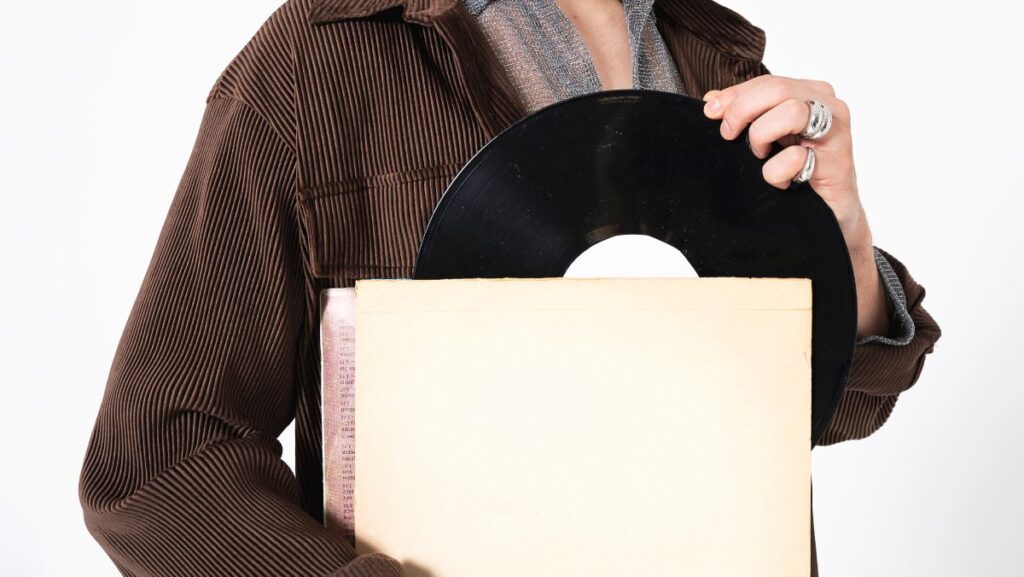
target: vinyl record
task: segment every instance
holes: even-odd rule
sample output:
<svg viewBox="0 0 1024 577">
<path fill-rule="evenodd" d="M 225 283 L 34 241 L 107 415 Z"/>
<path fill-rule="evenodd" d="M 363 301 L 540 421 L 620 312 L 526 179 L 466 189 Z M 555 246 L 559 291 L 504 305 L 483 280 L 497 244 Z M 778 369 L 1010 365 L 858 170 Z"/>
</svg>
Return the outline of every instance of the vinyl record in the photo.
<svg viewBox="0 0 1024 577">
<path fill-rule="evenodd" d="M 463 167 L 436 206 L 420 243 L 414 279 L 525 277 L 562 277 L 571 263 L 590 246 L 618 234 L 644 234 L 678 248 L 701 277 L 792 277 L 813 279 L 813 408 L 811 438 L 816 442 L 830 422 L 846 383 L 856 340 L 856 298 L 854 277 L 846 245 L 831 209 L 806 183 L 780 190 L 767 183 L 761 174 L 764 161 L 754 156 L 746 142 L 746 132 L 732 141 L 720 137 L 720 122 L 705 117 L 702 100 L 664 92 L 625 90 L 599 92 L 559 102 L 520 120 L 495 137 Z"/>
</svg>

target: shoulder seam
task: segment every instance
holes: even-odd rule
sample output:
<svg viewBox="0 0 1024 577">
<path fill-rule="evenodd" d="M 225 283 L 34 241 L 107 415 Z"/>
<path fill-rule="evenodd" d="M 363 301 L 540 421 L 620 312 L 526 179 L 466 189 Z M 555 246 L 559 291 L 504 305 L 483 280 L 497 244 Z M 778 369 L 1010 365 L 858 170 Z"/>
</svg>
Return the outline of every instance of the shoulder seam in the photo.
<svg viewBox="0 0 1024 577">
<path fill-rule="evenodd" d="M 242 99 L 215 91 L 207 97 L 206 102 L 207 105 L 216 100 L 229 101 L 240 104 L 258 118 L 286 149 L 290 152 L 293 157 L 296 155 L 296 150 L 294 145 L 287 140 L 273 124 L 268 120 L 266 116 L 250 103 Z"/>
<path fill-rule="evenodd" d="M 252 97 L 260 97 L 266 94 L 246 94 L 255 86 L 251 83 L 257 80 L 261 71 L 269 70 L 275 52 L 281 56 L 282 63 L 291 75 L 289 94 L 290 102 L 279 104 L 290 109 L 281 111 L 285 119 L 294 118 L 297 111 L 295 80 L 297 58 L 295 38 L 285 32 L 284 26 L 288 24 L 289 12 L 294 12 L 295 2 L 287 0 L 273 11 L 224 67 L 207 93 L 206 104 L 215 99 L 226 99 L 241 103 L 261 120 L 293 155 L 298 154 L 294 138 L 289 139 L 286 132 L 296 127 L 272 122 L 271 117 L 254 102 Z M 267 102 L 267 106 L 277 107 L 277 103 Z M 282 47 L 281 51 L 274 51 L 275 46 Z"/>
</svg>

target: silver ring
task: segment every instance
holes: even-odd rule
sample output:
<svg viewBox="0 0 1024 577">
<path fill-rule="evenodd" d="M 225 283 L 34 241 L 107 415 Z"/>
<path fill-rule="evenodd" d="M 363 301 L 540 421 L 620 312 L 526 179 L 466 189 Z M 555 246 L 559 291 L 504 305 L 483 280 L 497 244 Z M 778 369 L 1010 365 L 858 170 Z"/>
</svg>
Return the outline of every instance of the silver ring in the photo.
<svg viewBox="0 0 1024 577">
<path fill-rule="evenodd" d="M 806 128 L 798 135 L 802 138 L 809 140 L 818 140 L 824 137 L 830 130 L 832 123 L 832 112 L 826 105 L 815 100 L 806 101 L 810 108 L 808 122 Z"/>
<path fill-rule="evenodd" d="M 815 168 L 816 156 L 814 149 L 808 146 L 804 146 L 807 150 L 807 157 L 803 167 L 799 174 L 791 180 L 797 184 L 807 182 L 811 177 Z"/>
</svg>

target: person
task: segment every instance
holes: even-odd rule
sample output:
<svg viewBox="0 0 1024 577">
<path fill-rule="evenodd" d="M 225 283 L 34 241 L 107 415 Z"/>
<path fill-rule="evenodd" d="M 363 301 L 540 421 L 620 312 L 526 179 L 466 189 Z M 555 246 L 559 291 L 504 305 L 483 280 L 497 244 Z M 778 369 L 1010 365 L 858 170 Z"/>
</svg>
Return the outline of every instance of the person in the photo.
<svg viewBox="0 0 1024 577">
<path fill-rule="evenodd" d="M 317 294 L 323 288 L 352 286 L 357 278 L 410 277 L 420 236 L 437 201 L 460 167 L 493 136 L 522 116 L 554 101 L 595 90 L 626 88 L 667 90 L 704 98 L 708 117 L 721 120 L 722 138 L 735 138 L 747 125 L 752 154 L 767 159 L 772 141 L 790 143 L 764 163 L 764 178 L 781 189 L 802 175 L 835 212 L 850 250 L 858 287 L 858 343 L 846 392 L 820 445 L 864 438 L 885 424 L 899 395 L 914 384 L 941 330 L 921 305 L 925 291 L 894 256 L 874 246 L 855 181 L 848 108 L 827 82 L 773 76 L 762 61 L 766 34 L 742 16 L 709 0 L 537 0 L 288 0 L 275 11 L 224 69 L 209 91 L 199 131 L 114 356 L 106 387 L 83 463 L 79 487 L 85 525 L 122 574 L 136 577 L 182 575 L 269 575 L 379 577 L 402 575 L 400 562 L 380 553 L 357 555 L 349 542 L 323 527 Z M 792 140 L 808 124 L 810 100 L 825 104 L 834 121 L 824 138 Z M 279 435 L 295 419 L 296 472 L 282 462 Z"/>
</svg>

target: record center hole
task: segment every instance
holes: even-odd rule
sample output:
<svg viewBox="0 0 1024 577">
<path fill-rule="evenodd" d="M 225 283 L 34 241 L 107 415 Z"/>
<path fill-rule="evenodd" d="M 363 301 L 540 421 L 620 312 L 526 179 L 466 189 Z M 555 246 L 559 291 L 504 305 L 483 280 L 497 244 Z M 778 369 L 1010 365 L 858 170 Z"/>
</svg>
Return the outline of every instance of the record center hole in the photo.
<svg viewBox="0 0 1024 577">
<path fill-rule="evenodd" d="M 650 236 L 637 234 L 625 234 L 611 237 L 592 246 L 578 256 L 568 268 L 564 276 L 569 277 L 597 278 L 604 277 L 699 277 L 696 272 L 682 253 L 674 247 Z"/>
</svg>

